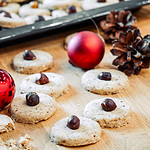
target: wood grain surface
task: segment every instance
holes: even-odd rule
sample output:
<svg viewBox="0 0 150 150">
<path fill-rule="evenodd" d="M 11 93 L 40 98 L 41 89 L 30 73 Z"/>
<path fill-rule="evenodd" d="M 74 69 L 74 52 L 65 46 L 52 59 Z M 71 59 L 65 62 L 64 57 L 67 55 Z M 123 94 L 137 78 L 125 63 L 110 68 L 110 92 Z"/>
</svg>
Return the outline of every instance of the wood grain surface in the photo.
<svg viewBox="0 0 150 150">
<path fill-rule="evenodd" d="M 0 49 L 0 68 L 8 71 L 13 77 L 15 81 L 17 89 L 21 80 L 27 75 L 20 74 L 13 71 L 10 64 L 14 56 L 20 52 L 26 49 L 39 49 L 47 52 L 51 54 L 54 58 L 54 67 L 50 70 L 47 71 L 57 73 L 63 75 L 67 82 L 69 86 L 69 93 L 56 99 L 57 105 L 57 110 L 51 118 L 47 120 L 34 125 L 18 123 L 15 122 L 16 129 L 10 132 L 1 134 L 0 137 L 3 141 L 9 140 L 10 138 L 14 139 L 18 139 L 20 136 L 24 136 L 25 134 L 29 134 L 32 140 L 32 145 L 38 150 L 66 150 L 70 149 L 77 150 L 143 150 L 150 150 L 150 69 L 142 70 L 138 76 L 134 75 L 130 76 L 129 79 L 130 87 L 126 90 L 119 94 L 111 95 L 107 95 L 112 97 L 119 98 L 127 102 L 130 106 L 132 110 L 131 122 L 127 126 L 116 129 L 103 129 L 101 138 L 98 143 L 86 146 L 78 147 L 67 147 L 56 145 L 50 141 L 49 132 L 53 124 L 57 121 L 65 117 L 69 116 L 73 114 L 81 116 L 83 112 L 85 105 L 92 100 L 103 97 L 108 97 L 101 95 L 93 94 L 84 90 L 80 84 L 80 79 L 84 72 L 82 69 L 75 67 L 68 63 L 68 59 L 67 52 L 63 48 L 63 42 L 66 36 L 72 33 L 77 32 L 84 30 L 89 30 L 97 33 L 94 23 L 80 28 L 74 29 L 59 33 L 45 36 L 41 38 L 30 40 L 32 41 L 26 41 L 13 45 L 4 47 Z M 150 5 L 144 7 L 133 13 L 137 18 L 136 24 L 139 28 L 143 36 L 150 33 Z M 106 45 L 106 50 L 104 58 L 100 64 L 95 68 L 115 68 L 112 64 L 112 62 L 115 57 L 110 53 L 111 45 Z M 0 113 L 5 113 L 4 111 Z"/>
</svg>

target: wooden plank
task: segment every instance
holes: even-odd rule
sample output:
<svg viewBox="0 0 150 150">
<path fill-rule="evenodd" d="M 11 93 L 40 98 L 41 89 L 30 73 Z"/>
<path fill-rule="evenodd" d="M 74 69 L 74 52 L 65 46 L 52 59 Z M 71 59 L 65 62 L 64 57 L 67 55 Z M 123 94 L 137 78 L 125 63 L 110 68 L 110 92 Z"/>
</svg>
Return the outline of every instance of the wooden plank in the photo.
<svg viewBox="0 0 150 150">
<path fill-rule="evenodd" d="M 86 146 L 78 147 L 75 148 L 59 146 L 51 142 L 49 138 L 49 133 L 50 129 L 54 123 L 60 119 L 74 114 L 78 115 L 82 115 L 85 105 L 92 100 L 103 97 L 102 95 L 93 94 L 84 90 L 80 84 L 81 75 L 85 72 L 81 69 L 73 66 L 68 63 L 68 59 L 67 52 L 63 48 L 62 44 L 66 36 L 71 33 L 76 32 L 83 30 L 90 30 L 94 32 L 97 32 L 93 24 L 77 29 L 71 30 L 57 34 L 58 35 L 51 35 L 30 41 L 25 41 L 21 43 L 10 46 L 5 47 L 0 49 L 0 68 L 7 70 L 11 74 L 15 80 L 16 85 L 17 89 L 20 82 L 26 75 L 20 74 L 13 71 L 10 65 L 13 57 L 18 53 L 27 49 L 38 49 L 43 50 L 51 54 L 54 58 L 54 68 L 47 71 L 57 73 L 63 75 L 67 81 L 69 86 L 69 93 L 57 99 L 56 98 L 57 106 L 57 110 L 51 118 L 47 120 L 34 125 L 18 123 L 15 123 L 16 129 L 8 133 L 1 134 L 0 137 L 3 141 L 9 140 L 10 138 L 17 139 L 21 136 L 28 134 L 31 136 L 33 146 L 39 150 L 66 150 L 70 149 L 79 150 L 99 150 L 97 149 L 106 150 L 150 150 L 150 108 L 149 110 L 150 102 L 150 77 L 150 69 L 142 70 L 138 76 L 133 75 L 129 77 L 130 88 L 123 92 L 119 94 L 111 95 L 107 95 L 110 97 L 119 98 L 124 100 L 131 106 L 132 112 L 131 122 L 127 126 L 116 129 L 103 129 L 101 139 L 98 143 Z M 142 35 L 150 34 L 150 5 L 142 8 L 133 14 L 137 17 L 137 25 L 141 31 Z M 106 51 L 105 56 L 103 60 L 96 68 L 115 68 L 111 63 L 115 57 L 110 54 L 111 45 L 106 45 Z"/>
</svg>

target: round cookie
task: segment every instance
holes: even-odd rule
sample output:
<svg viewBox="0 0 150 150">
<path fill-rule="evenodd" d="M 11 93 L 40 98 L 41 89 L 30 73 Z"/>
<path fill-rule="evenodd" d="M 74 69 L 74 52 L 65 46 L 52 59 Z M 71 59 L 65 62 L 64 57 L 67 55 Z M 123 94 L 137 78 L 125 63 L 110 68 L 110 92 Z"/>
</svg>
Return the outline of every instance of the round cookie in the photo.
<svg viewBox="0 0 150 150">
<path fill-rule="evenodd" d="M 6 11 L 10 13 L 17 13 L 20 7 L 20 4 L 16 3 L 8 3 L 6 6 L 2 7 L 0 7 L 0 10 L 2 10 Z"/>
<path fill-rule="evenodd" d="M 45 16 L 31 15 L 33 16 L 28 16 L 24 18 L 25 20 L 28 25 L 31 24 L 35 23 L 36 22 L 48 20 L 53 19 L 53 17 L 51 16 L 43 15 Z"/>
<path fill-rule="evenodd" d="M 12 63 L 12 67 L 16 72 L 26 74 L 31 74 L 41 72 L 49 69 L 52 68 L 53 64 L 53 58 L 49 53 L 39 50 L 31 50 L 34 54 L 36 57 L 36 59 L 32 60 L 27 60 L 23 58 L 23 56 L 24 52 L 22 52 L 16 55 L 13 59 Z"/>
<path fill-rule="evenodd" d="M 52 13 L 52 17 L 55 18 L 66 16 L 69 14 L 65 11 L 63 10 L 53 10 Z"/>
<path fill-rule="evenodd" d="M 30 7 L 32 6 L 34 2 L 30 2 L 29 4 L 25 4 L 20 7 L 19 11 L 19 15 L 22 17 L 26 17 L 32 15 L 42 15 L 40 16 L 46 15 L 50 16 L 50 14 L 51 14 L 49 10 L 44 8 L 40 8 L 43 6 L 40 4 L 38 4 L 38 8 L 34 8 Z"/>
<path fill-rule="evenodd" d="M 6 115 L 0 114 L 0 133 L 8 132 L 15 129 L 15 126 L 11 118 Z"/>
<path fill-rule="evenodd" d="M 42 93 L 49 95 L 55 98 L 56 98 L 68 92 L 68 86 L 63 76 L 59 75 L 55 73 L 48 73 L 44 72 L 44 74 L 48 77 L 49 83 L 41 85 L 38 84 L 37 85 L 36 80 L 40 79 L 41 75 L 40 73 L 33 74 L 29 76 L 22 80 L 21 84 L 20 82 L 20 87 L 19 89 L 20 93 L 27 93 L 31 91 Z"/>
<path fill-rule="evenodd" d="M 19 3 L 31 1 L 29 0 L 6 0 L 6 2 L 11 3 Z"/>
<path fill-rule="evenodd" d="M 69 117 L 67 117 L 60 120 L 53 125 L 50 132 L 50 137 L 51 141 L 57 144 L 63 145 L 66 146 L 79 146 L 86 145 L 90 144 L 95 143 L 100 140 L 101 133 L 101 129 L 99 125 L 96 121 L 89 119 L 90 118 L 79 117 L 80 121 L 80 125 L 78 129 L 74 130 L 71 129 L 67 127 L 67 122 Z"/>
<path fill-rule="evenodd" d="M 11 118 L 13 118 L 16 122 L 27 123 L 34 124 L 44 120 L 46 120 L 51 117 L 56 110 L 56 103 L 54 99 L 48 95 L 40 93 L 37 93 L 37 94 L 39 97 L 39 103 L 37 105 L 33 106 L 28 106 L 26 103 L 26 94 L 22 94 L 17 96 L 16 97 L 11 104 L 10 112 L 11 114 Z"/>
<path fill-rule="evenodd" d="M 86 105 L 84 111 L 83 116 L 94 120 L 98 122 L 102 128 L 106 128 L 104 127 L 111 128 L 115 128 L 119 127 L 124 126 L 129 123 L 130 119 L 130 109 L 128 105 L 121 100 L 114 98 L 112 99 L 115 103 L 117 107 L 114 110 L 110 111 L 106 111 L 102 108 L 101 104 L 104 103 L 104 102 L 106 98 L 101 98 L 103 99 L 97 99 L 90 102 Z"/>
<path fill-rule="evenodd" d="M 0 26 L 8 28 L 13 28 L 26 25 L 26 23 L 24 19 L 20 18 L 17 14 L 13 13 L 9 13 L 5 11 L 1 10 L 0 11 Z"/>
<path fill-rule="evenodd" d="M 81 79 L 81 84 L 84 89 L 93 93 L 100 94 L 114 94 L 120 92 L 128 87 L 128 77 L 123 73 L 117 70 L 113 69 L 93 69 L 84 73 Z M 111 73 L 111 80 L 109 81 L 99 79 L 98 76 L 102 74 L 103 72 L 107 72 Z"/>
</svg>

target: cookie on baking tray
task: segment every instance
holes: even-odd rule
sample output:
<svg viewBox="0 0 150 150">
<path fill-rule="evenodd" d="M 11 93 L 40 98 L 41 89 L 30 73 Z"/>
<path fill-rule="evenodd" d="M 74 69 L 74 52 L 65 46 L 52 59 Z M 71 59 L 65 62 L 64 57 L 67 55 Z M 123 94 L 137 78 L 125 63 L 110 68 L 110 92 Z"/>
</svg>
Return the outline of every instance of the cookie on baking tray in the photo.
<svg viewBox="0 0 150 150">
<path fill-rule="evenodd" d="M 25 50 L 25 51 L 18 54 L 14 57 L 12 63 L 12 67 L 16 72 L 26 74 L 31 74 L 41 72 L 49 69 L 52 68 L 53 64 L 53 58 L 49 53 L 39 50 Z"/>
<path fill-rule="evenodd" d="M 55 73 L 51 73 L 46 72 L 42 73 L 39 73 L 33 74 L 29 76 L 22 80 L 20 84 L 19 91 L 21 93 L 27 93 L 31 91 L 33 91 L 46 94 L 51 96 L 55 98 L 56 98 L 68 92 L 68 86 L 63 76 Z"/>
<path fill-rule="evenodd" d="M 61 17 L 69 15 L 68 14 L 66 11 L 62 10 L 53 10 L 52 13 L 52 17 L 54 18 Z"/>
<path fill-rule="evenodd" d="M 54 99 L 48 95 L 40 93 L 30 92 L 26 94 L 22 94 L 17 96 L 16 97 L 11 104 L 10 110 L 11 116 L 11 118 L 15 120 L 16 122 L 27 123 L 34 124 L 44 120 L 46 120 L 52 116 L 56 110 L 56 104 Z"/>
<path fill-rule="evenodd" d="M 100 94 L 112 94 L 120 92 L 128 87 L 128 77 L 123 73 L 117 70 L 113 69 L 93 69 L 84 73 L 81 79 L 81 84 L 84 89 L 93 93 Z"/>
<path fill-rule="evenodd" d="M 113 98 L 100 98 L 102 99 L 97 99 L 90 102 L 86 105 L 84 111 L 83 116 L 89 118 L 98 122 L 102 128 L 115 128 L 124 126 L 129 123 L 130 119 L 130 108 L 126 103 L 119 99 Z"/>
<path fill-rule="evenodd" d="M 0 133 L 8 132 L 15 129 L 15 126 L 11 118 L 6 115 L 0 114 Z"/>
<path fill-rule="evenodd" d="M 43 4 L 41 4 L 36 1 L 32 1 L 28 4 L 25 4 L 20 7 L 19 11 L 19 15 L 22 17 L 26 17 L 32 15 L 42 15 L 40 16 L 46 15 L 50 16 L 51 12 L 47 9 L 43 8 L 41 8 L 42 6 L 41 5 Z"/>
<path fill-rule="evenodd" d="M 8 28 L 13 28 L 26 25 L 26 24 L 25 20 L 20 17 L 15 13 L 9 13 L 3 10 L 0 10 L 0 26 Z"/>
<path fill-rule="evenodd" d="M 20 7 L 20 4 L 16 3 L 8 3 L 3 0 L 1 1 L 0 2 L 0 10 L 6 11 L 10 13 L 17 13 Z"/>
<path fill-rule="evenodd" d="M 29 0 L 6 0 L 6 2 L 11 3 L 19 3 L 31 1 Z"/>
<path fill-rule="evenodd" d="M 30 15 L 32 16 L 28 16 L 24 18 L 24 19 L 28 25 L 31 24 L 35 23 L 36 22 L 50 20 L 54 18 L 52 16 L 44 15 L 43 16 L 37 15 Z"/>
<path fill-rule="evenodd" d="M 50 131 L 50 137 L 51 141 L 57 144 L 67 146 L 79 146 L 86 145 L 90 144 L 95 143 L 100 140 L 101 133 L 101 129 L 98 123 L 95 121 L 88 118 L 80 117 L 78 117 L 74 115 L 72 115 L 72 116 L 64 118 L 55 123 L 52 127 Z"/>
</svg>

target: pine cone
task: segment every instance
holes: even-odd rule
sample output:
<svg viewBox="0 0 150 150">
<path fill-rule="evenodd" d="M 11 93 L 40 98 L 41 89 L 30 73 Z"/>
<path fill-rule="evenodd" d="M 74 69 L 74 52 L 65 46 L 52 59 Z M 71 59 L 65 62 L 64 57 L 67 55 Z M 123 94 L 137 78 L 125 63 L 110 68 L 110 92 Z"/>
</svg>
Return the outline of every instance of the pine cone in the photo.
<svg viewBox="0 0 150 150">
<path fill-rule="evenodd" d="M 123 72 L 128 76 L 132 74 L 138 75 L 140 72 L 142 68 L 149 68 L 150 60 L 150 35 L 146 35 L 143 39 L 139 30 L 140 29 L 130 30 L 130 29 L 125 33 L 120 33 L 119 35 L 119 39 L 114 41 L 113 42 L 113 48 L 110 50 L 113 55 L 117 56 L 117 57 L 113 62 L 112 64 L 119 67 L 117 69 Z"/>
<path fill-rule="evenodd" d="M 105 40 L 106 43 L 111 43 L 113 40 L 118 39 L 119 33 L 121 32 L 125 32 L 129 29 L 135 29 L 138 27 L 132 26 L 135 21 L 135 18 L 130 11 L 125 11 L 123 10 L 118 12 L 112 11 L 111 11 L 109 15 L 106 16 L 106 20 L 101 21 L 100 24 L 101 28 L 103 32 L 103 36 Z"/>
</svg>

